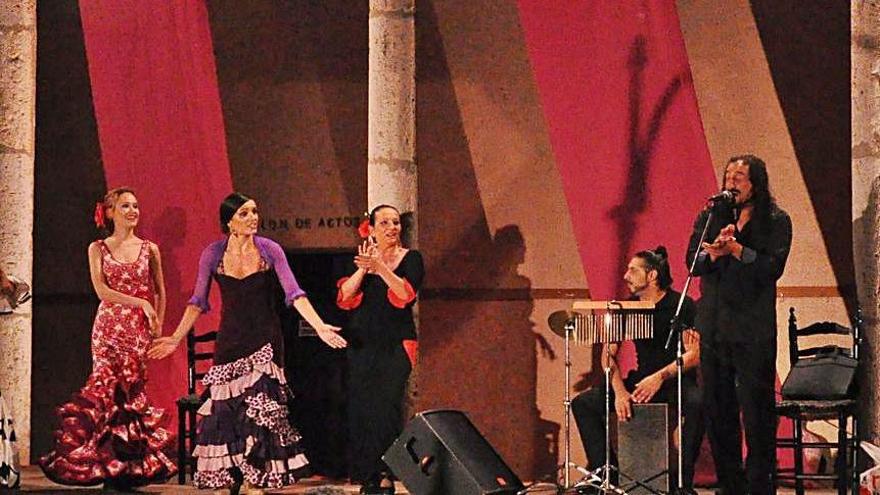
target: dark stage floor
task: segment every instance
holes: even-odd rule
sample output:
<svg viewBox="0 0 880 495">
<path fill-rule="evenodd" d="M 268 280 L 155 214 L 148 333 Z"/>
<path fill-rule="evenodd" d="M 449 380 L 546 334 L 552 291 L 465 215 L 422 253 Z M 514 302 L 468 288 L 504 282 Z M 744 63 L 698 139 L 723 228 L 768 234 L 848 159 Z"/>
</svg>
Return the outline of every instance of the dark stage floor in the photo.
<svg viewBox="0 0 880 495">
<path fill-rule="evenodd" d="M 298 494 L 321 495 L 343 495 L 354 494 L 358 493 L 358 487 L 342 481 L 338 481 L 322 479 L 307 479 L 293 486 L 278 490 L 266 490 L 265 494 Z M 24 467 L 21 491 L 29 493 L 50 494 L 70 494 L 107 493 L 98 488 L 87 488 L 67 487 L 55 484 L 45 478 L 37 467 L 33 466 Z M 162 494 L 203 494 L 207 493 L 218 494 L 227 494 L 228 490 L 209 491 L 196 489 L 190 485 L 178 485 L 174 483 L 160 485 L 152 485 L 139 489 L 139 493 Z M 827 489 L 806 490 L 811 495 L 833 495 L 837 490 Z M 401 495 L 409 494 L 399 482 L 397 488 L 397 493 Z M 708 489 L 699 489 L 700 495 L 712 495 L 715 491 Z M 782 488 L 776 493 L 783 494 L 795 493 L 793 489 Z M 550 490 L 536 493 L 551 493 Z"/>
</svg>

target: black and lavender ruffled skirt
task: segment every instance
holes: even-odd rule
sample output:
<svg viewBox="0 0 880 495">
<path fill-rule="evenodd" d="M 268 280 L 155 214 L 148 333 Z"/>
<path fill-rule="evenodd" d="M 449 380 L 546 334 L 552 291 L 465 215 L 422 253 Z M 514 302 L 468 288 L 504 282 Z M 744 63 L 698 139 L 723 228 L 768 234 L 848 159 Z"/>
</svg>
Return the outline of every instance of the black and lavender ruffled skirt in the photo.
<svg viewBox="0 0 880 495">
<path fill-rule="evenodd" d="M 246 481 L 255 486 L 266 488 L 277 488 L 287 485 L 308 474 L 308 462 L 299 443 L 301 438 L 297 430 L 290 425 L 287 403 L 292 396 L 282 371 L 273 361 L 273 349 L 269 343 L 253 354 L 229 363 L 213 366 L 203 379 L 203 384 L 210 387 L 210 397 L 198 412 L 202 417 L 193 455 L 197 457 L 197 471 L 194 477 L 195 487 L 215 489 L 234 484 L 233 470 L 238 469 Z"/>
</svg>

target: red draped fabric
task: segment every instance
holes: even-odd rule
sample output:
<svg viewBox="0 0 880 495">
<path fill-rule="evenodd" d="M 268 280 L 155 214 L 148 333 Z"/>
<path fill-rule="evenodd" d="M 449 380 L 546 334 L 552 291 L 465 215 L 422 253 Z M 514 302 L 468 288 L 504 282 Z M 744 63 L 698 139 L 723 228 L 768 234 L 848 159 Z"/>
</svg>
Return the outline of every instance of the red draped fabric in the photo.
<svg viewBox="0 0 880 495">
<path fill-rule="evenodd" d="M 562 181 L 579 250 L 593 299 L 614 299 L 628 296 L 621 277 L 633 253 L 663 244 L 669 249 L 671 269 L 678 289 L 686 277 L 685 253 L 694 218 L 717 185 L 699 112 L 678 17 L 673 0 L 566 2 L 519 0 L 519 12 L 553 150 Z M 629 369 L 634 363 L 631 350 L 624 357 L 623 367 Z"/>
<path fill-rule="evenodd" d="M 202 248 L 210 241 L 219 237 L 218 203 L 232 188 L 208 15 L 203 1 L 185 0 L 146 2 L 139 0 L 79 0 L 96 119 L 107 184 L 111 187 L 126 185 L 136 189 L 142 212 L 140 235 L 156 242 L 161 249 L 169 298 L 164 327 L 166 335 L 171 333 L 181 316 L 196 276 L 198 258 Z M 185 393 L 186 379 L 185 353 L 182 346 L 172 357 L 148 365 L 148 395 L 157 405 L 167 408 L 172 418 L 176 415 L 174 400 Z M 204 330 L 217 325 L 216 313 L 199 321 L 198 328 Z"/>
<path fill-rule="evenodd" d="M 673 276 L 681 283 L 686 272 L 684 254 L 693 221 L 705 198 L 717 187 L 696 100 L 683 39 L 673 1 L 617 2 L 551 2 L 520 0 L 520 15 L 556 161 L 561 175 L 591 293 L 594 298 L 613 298 L 625 296 L 621 279 L 626 262 L 635 251 L 663 244 L 669 248 Z"/>
</svg>

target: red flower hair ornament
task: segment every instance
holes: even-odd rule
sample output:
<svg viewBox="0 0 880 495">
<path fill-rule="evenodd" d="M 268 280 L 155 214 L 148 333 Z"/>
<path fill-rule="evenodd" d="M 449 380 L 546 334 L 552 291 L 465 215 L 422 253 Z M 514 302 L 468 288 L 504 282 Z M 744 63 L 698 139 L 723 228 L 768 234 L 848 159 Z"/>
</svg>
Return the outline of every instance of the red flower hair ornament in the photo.
<svg viewBox="0 0 880 495">
<path fill-rule="evenodd" d="M 358 227 L 358 234 L 362 239 L 366 239 L 370 234 L 370 221 L 368 216 L 361 221 Z"/>
<path fill-rule="evenodd" d="M 104 228 L 106 223 L 105 220 L 106 220 L 105 215 L 105 210 L 103 202 L 97 202 L 94 213 L 94 221 L 97 227 Z"/>
</svg>

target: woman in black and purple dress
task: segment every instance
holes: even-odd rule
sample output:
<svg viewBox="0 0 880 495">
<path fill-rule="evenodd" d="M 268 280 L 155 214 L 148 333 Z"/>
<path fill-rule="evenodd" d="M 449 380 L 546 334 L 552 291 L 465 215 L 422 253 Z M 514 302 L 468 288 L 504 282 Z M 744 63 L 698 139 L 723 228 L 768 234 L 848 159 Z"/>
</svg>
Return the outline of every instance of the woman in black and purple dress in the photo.
<svg viewBox="0 0 880 495">
<path fill-rule="evenodd" d="M 212 277 L 220 288 L 223 307 L 214 357 L 214 364 L 203 379 L 203 384 L 210 387 L 210 398 L 199 411 L 203 418 L 200 424 L 194 454 L 197 458 L 197 471 L 193 480 L 196 487 L 213 489 L 230 486 L 236 493 L 243 481 L 258 487 L 276 488 L 293 483 L 305 473 L 308 462 L 299 444 L 300 434 L 290 425 L 287 404 L 291 396 L 283 371 L 284 354 L 280 318 L 275 306 L 277 282 L 283 288 L 286 303 L 293 306 L 316 330 L 319 337 L 332 348 L 344 348 L 347 342 L 336 333 L 340 328 L 326 324 L 315 311 L 294 277 L 281 247 L 273 241 L 256 235 L 258 224 L 257 204 L 253 200 L 239 193 L 232 193 L 220 205 L 220 226 L 229 237 L 210 244 L 202 253 L 194 292 L 174 335 L 156 339 L 149 356 L 158 360 L 171 354 L 201 314 L 209 310 L 208 295 Z"/>
<path fill-rule="evenodd" d="M 351 275 L 340 280 L 337 306 L 353 312 L 345 331 L 350 341 L 348 352 L 349 385 L 348 416 L 351 455 L 350 478 L 362 484 L 361 494 L 394 494 L 394 486 L 388 469 L 380 458 L 401 432 L 404 393 L 416 354 L 416 336 L 412 308 L 424 276 L 423 260 L 418 251 L 404 248 L 401 242 L 401 224 L 399 211 L 390 205 L 380 205 L 371 211 L 369 221 L 369 240 L 359 247 Z"/>
</svg>

